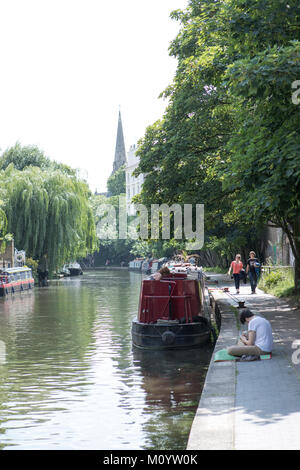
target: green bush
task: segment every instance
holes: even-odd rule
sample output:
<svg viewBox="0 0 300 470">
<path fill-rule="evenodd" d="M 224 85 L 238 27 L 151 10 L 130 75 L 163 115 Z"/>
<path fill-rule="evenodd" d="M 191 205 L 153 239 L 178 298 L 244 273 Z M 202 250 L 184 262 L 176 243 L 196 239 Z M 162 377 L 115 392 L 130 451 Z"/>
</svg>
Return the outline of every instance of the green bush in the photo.
<svg viewBox="0 0 300 470">
<path fill-rule="evenodd" d="M 32 273 L 36 284 L 38 281 L 38 272 L 37 274 L 38 261 L 35 260 L 29 257 L 27 257 L 26 260 L 26 266 L 27 266 L 32 269 Z"/>
<path fill-rule="evenodd" d="M 264 275 L 263 280 L 264 283 L 266 287 L 270 288 L 275 286 L 284 279 L 284 276 L 282 272 L 280 271 L 274 271 Z"/>
<path fill-rule="evenodd" d="M 261 278 L 259 282 L 259 287 L 266 292 L 279 297 L 288 296 L 293 295 L 294 291 L 294 287 L 293 270 L 291 269 L 275 269 L 267 273 L 263 273 Z"/>
</svg>

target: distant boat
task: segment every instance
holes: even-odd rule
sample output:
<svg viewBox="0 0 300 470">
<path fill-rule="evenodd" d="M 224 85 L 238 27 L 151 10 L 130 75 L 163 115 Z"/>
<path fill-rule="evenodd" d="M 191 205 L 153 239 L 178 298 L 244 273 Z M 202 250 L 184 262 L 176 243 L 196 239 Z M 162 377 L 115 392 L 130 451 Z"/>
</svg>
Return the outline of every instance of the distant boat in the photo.
<svg viewBox="0 0 300 470">
<path fill-rule="evenodd" d="M 144 260 L 144 258 L 137 258 L 132 261 L 129 262 L 129 270 L 131 271 L 135 271 L 142 272 L 142 267 Z"/>
<path fill-rule="evenodd" d="M 20 291 L 31 289 L 34 287 L 34 280 L 31 269 L 25 266 L 21 267 L 7 268 L 0 269 L 0 296 L 4 296 Z"/>
<path fill-rule="evenodd" d="M 165 257 L 158 259 L 154 259 L 152 262 L 151 269 L 151 273 L 155 273 L 157 271 L 167 262 L 167 258 Z"/>
<path fill-rule="evenodd" d="M 69 269 L 67 269 L 64 265 L 63 268 L 61 270 L 58 274 L 63 275 L 61 276 L 66 277 L 70 276 L 70 272 Z"/>
<path fill-rule="evenodd" d="M 75 276 L 82 275 L 83 273 L 82 269 L 79 263 L 75 262 L 74 263 L 70 263 L 65 265 L 64 268 L 64 270 L 68 270 L 70 272 L 70 276 Z"/>
<path fill-rule="evenodd" d="M 142 264 L 141 270 L 142 272 L 147 274 L 151 273 L 151 270 L 152 260 L 147 260 L 149 259 L 145 260 L 144 260 Z"/>
<path fill-rule="evenodd" d="M 172 260 L 165 264 L 171 272 L 172 273 L 188 273 L 186 274 L 193 273 L 202 273 L 202 267 L 198 267 L 196 264 L 189 262 L 176 262 Z"/>
</svg>

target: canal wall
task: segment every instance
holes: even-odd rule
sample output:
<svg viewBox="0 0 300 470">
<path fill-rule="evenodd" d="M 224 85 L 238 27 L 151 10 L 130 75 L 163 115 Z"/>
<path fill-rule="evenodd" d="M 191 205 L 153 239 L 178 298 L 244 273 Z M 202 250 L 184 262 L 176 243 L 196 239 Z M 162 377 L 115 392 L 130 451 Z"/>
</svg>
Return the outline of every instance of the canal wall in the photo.
<svg viewBox="0 0 300 470">
<path fill-rule="evenodd" d="M 209 450 L 213 449 L 230 450 L 234 448 L 234 418 L 235 398 L 236 376 L 236 361 L 218 362 L 214 362 L 214 355 L 216 351 L 223 349 L 235 344 L 239 333 L 238 316 L 238 309 L 229 304 L 224 294 L 220 291 L 214 290 L 211 295 L 212 307 L 216 322 L 219 327 L 219 334 L 210 363 L 198 408 L 190 432 L 187 448 L 189 450 Z"/>
</svg>

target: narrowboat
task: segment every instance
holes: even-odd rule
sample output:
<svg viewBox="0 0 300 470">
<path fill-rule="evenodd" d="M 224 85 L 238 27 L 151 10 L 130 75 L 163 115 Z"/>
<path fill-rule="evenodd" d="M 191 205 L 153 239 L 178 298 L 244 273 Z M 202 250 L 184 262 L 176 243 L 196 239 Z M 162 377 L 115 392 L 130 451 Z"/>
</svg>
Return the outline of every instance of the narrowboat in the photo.
<svg viewBox="0 0 300 470">
<path fill-rule="evenodd" d="M 141 269 L 142 273 L 146 274 L 150 274 L 151 272 L 152 260 L 147 259 L 143 261 Z"/>
<path fill-rule="evenodd" d="M 7 268 L 0 269 L 0 296 L 4 296 L 11 293 L 12 294 L 18 291 L 21 291 L 31 289 L 34 287 L 34 280 L 31 269 L 25 266 L 21 267 Z"/>
<path fill-rule="evenodd" d="M 146 260 L 143 258 L 137 258 L 132 261 L 129 262 L 129 271 L 133 271 L 142 272 L 142 268 L 143 262 Z"/>
<path fill-rule="evenodd" d="M 188 273 L 186 274 L 193 273 L 198 273 L 202 272 L 202 267 L 198 267 L 195 263 L 189 262 L 178 262 L 171 260 L 170 261 L 166 263 L 166 265 L 171 272 L 176 273 Z"/>
<path fill-rule="evenodd" d="M 157 271 L 167 262 L 167 258 L 163 257 L 165 258 L 155 259 L 152 262 L 151 269 L 151 273 L 155 273 Z"/>
<path fill-rule="evenodd" d="M 199 280 L 188 277 L 186 273 L 172 273 L 167 277 L 160 280 L 146 279 L 142 280 L 137 318 L 132 321 L 132 342 L 135 347 L 143 349 L 173 349 L 196 348 L 210 341 L 212 328 L 209 320 L 204 316 L 204 300 L 203 277 Z"/>
</svg>

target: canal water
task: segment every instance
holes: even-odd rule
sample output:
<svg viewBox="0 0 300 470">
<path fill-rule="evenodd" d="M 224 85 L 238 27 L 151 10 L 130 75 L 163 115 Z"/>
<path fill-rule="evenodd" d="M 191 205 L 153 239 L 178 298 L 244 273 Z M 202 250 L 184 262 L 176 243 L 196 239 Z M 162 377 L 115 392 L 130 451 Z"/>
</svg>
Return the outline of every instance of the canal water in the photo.
<svg viewBox="0 0 300 470">
<path fill-rule="evenodd" d="M 141 274 L 124 271 L 99 271 L 86 273 L 82 276 L 55 281 L 47 288 L 36 288 L 31 292 L 18 293 L 11 297 L 0 298 L 0 449 L 61 449 L 150 450 L 185 449 L 191 425 L 198 403 L 212 351 L 209 345 L 197 350 L 185 351 L 148 352 L 135 350 L 131 343 L 131 321 L 136 316 L 141 278 Z"/>
</svg>

